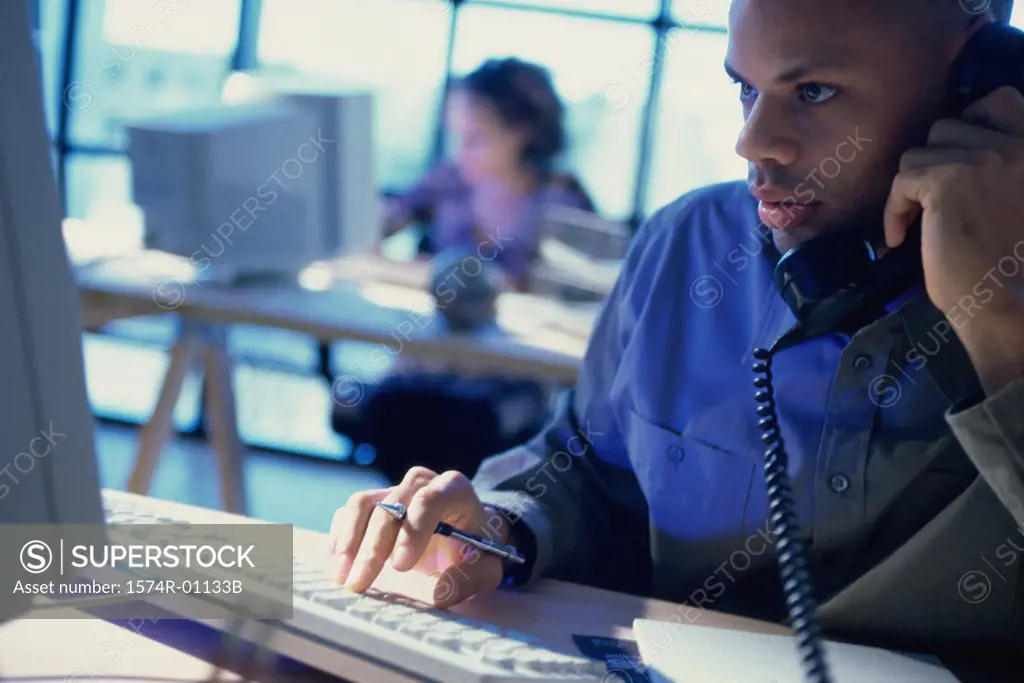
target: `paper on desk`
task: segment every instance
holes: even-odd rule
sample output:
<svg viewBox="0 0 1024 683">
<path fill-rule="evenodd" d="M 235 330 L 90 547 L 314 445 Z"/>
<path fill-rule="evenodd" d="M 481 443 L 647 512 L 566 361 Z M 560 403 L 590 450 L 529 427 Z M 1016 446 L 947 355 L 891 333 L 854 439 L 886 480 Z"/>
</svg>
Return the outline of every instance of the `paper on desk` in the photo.
<svg viewBox="0 0 1024 683">
<path fill-rule="evenodd" d="M 709 681 L 728 681 L 732 683 L 804 683 L 794 637 L 760 634 L 642 619 L 635 619 L 634 631 L 642 661 L 651 668 L 648 672 L 652 683 L 705 683 Z M 901 654 L 875 648 L 828 642 L 825 649 L 833 680 L 838 683 L 960 683 L 937 659 Z"/>
</svg>

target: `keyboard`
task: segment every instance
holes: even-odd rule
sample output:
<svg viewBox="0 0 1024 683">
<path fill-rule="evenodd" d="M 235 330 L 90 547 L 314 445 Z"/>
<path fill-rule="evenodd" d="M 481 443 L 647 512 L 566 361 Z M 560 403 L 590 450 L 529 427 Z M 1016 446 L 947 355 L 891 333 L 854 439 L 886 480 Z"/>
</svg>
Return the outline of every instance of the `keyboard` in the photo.
<svg viewBox="0 0 1024 683">
<path fill-rule="evenodd" d="M 304 551 L 297 543 L 293 563 L 253 577 L 273 590 L 291 590 L 294 608 L 293 618 L 278 623 L 281 631 L 390 670 L 404 680 L 437 681 L 447 683 L 524 683 L 536 681 L 608 681 L 606 663 L 542 647 L 533 637 L 432 607 L 398 595 L 372 589 L 360 595 L 337 584 L 322 554 Z M 212 519 L 199 508 L 193 516 L 189 509 L 178 505 L 170 515 L 161 501 L 104 490 L 103 501 L 107 524 L 129 525 L 237 523 L 238 517 L 226 516 L 229 521 Z M 384 680 L 374 673 L 357 680 L 350 665 L 337 672 L 317 657 L 295 657 L 307 642 L 286 649 L 270 648 L 353 682 Z"/>
</svg>

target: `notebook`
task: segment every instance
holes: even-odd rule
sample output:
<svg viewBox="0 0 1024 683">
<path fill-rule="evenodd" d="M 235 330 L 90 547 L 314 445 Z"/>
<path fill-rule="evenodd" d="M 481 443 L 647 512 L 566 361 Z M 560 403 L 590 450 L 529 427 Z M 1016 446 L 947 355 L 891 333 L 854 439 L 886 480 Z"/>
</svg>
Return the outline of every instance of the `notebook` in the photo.
<svg viewBox="0 0 1024 683">
<path fill-rule="evenodd" d="M 728 681 L 732 683 L 803 683 L 804 679 L 794 638 L 790 636 L 759 634 L 637 618 L 634 622 L 634 632 L 640 654 L 652 683 L 704 683 L 708 681 Z M 825 650 L 833 680 L 839 683 L 961 683 L 936 658 L 898 653 L 880 649 L 826 641 Z"/>
</svg>

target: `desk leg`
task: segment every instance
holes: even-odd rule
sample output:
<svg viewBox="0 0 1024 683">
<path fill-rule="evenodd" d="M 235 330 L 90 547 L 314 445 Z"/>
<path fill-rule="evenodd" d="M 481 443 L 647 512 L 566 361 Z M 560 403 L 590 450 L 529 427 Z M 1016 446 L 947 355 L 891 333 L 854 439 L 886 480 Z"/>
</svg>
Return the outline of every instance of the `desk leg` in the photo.
<svg viewBox="0 0 1024 683">
<path fill-rule="evenodd" d="M 128 488 L 130 492 L 143 495 L 148 493 L 160 454 L 172 430 L 173 422 L 173 414 L 181 393 L 183 383 L 201 347 L 201 340 L 192 334 L 180 335 L 171 350 L 169 362 L 155 407 L 149 420 L 141 428 L 139 436 L 139 447 L 134 467 L 129 479 Z"/>
<path fill-rule="evenodd" d="M 206 391 L 206 410 L 209 440 L 217 456 L 221 481 L 222 499 L 226 511 L 246 515 L 247 504 L 244 481 L 243 448 L 238 430 L 235 396 L 230 358 L 225 344 L 211 343 L 204 348 Z"/>
</svg>

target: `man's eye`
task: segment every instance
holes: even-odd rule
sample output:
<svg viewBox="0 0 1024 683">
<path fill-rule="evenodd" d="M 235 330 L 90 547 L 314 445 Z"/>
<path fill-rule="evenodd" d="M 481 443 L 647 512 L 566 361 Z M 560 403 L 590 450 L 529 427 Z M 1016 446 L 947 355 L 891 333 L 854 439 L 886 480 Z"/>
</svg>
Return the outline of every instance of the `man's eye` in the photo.
<svg viewBox="0 0 1024 683">
<path fill-rule="evenodd" d="M 749 85 L 744 83 L 739 83 L 740 87 L 740 97 L 741 101 L 745 101 L 755 96 L 756 94 L 756 89 Z"/>
<path fill-rule="evenodd" d="M 837 89 L 829 86 L 818 84 L 808 84 L 800 87 L 802 97 L 814 104 L 822 103 L 829 100 L 837 94 Z"/>
</svg>

